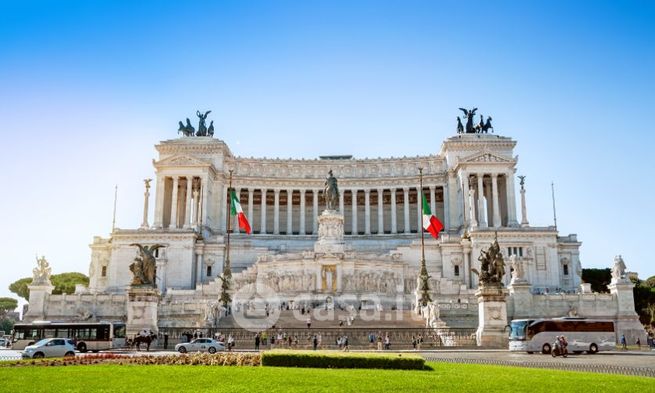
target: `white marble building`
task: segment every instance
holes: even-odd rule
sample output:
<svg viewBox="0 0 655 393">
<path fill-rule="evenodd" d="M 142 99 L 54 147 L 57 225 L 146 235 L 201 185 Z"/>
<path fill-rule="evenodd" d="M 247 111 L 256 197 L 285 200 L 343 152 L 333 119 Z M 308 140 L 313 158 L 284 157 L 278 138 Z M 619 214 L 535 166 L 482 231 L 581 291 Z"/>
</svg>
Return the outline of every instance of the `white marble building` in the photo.
<svg viewBox="0 0 655 393">
<path fill-rule="evenodd" d="M 156 144 L 154 203 L 154 218 L 147 220 L 148 191 L 142 227 L 134 229 L 116 229 L 109 238 L 95 237 L 91 246 L 90 283 L 88 291 L 67 297 L 87 306 L 75 306 L 96 318 L 123 318 L 118 303 L 123 302 L 132 276 L 129 268 L 138 250 L 129 244 L 164 244 L 157 257 L 157 286 L 163 297 L 159 306 L 159 326 L 195 326 L 207 316 L 207 308 L 216 303 L 226 249 L 228 172 L 233 169 L 232 183 L 253 229 L 253 234 L 240 233 L 235 219 L 231 224 L 230 251 L 235 289 L 251 282 L 265 283 L 284 298 L 330 299 L 345 301 L 373 295 L 383 302 L 412 307 L 420 256 L 420 213 L 419 166 L 423 168 L 423 189 L 432 210 L 445 226 L 438 240 L 425 236 L 425 251 L 433 299 L 445 310 L 440 315 L 447 320 L 448 310 L 453 310 L 453 325 L 477 325 L 477 309 L 465 305 L 476 302 L 477 277 L 470 269 L 479 268 L 478 255 L 497 237 L 504 255 L 520 263 L 529 294 L 575 294 L 581 283 L 580 245 L 575 233 L 560 237 L 555 227 L 534 227 L 527 222 L 524 190 L 519 191 L 523 203 L 517 203 L 515 140 L 492 134 L 460 134 L 446 139 L 438 152 L 424 156 L 393 158 L 359 159 L 348 156 L 333 156 L 314 159 L 279 159 L 235 157 L 225 142 L 211 137 L 181 137 Z M 322 192 L 329 169 L 337 177 L 340 189 L 339 210 L 343 217 L 343 238 L 338 249 L 322 250 L 318 241 L 319 217 L 324 209 Z M 72 319 L 81 314 L 66 307 L 67 296 L 45 298 L 46 306 L 32 318 Z M 508 302 L 510 317 L 536 314 L 525 307 L 538 304 L 535 312 L 545 315 L 565 313 L 569 308 L 550 312 L 545 302 Z M 608 317 L 615 317 L 611 300 L 602 299 Z M 510 274 L 505 277 L 505 285 L 510 285 Z M 582 306 L 577 313 L 584 315 Z"/>
</svg>

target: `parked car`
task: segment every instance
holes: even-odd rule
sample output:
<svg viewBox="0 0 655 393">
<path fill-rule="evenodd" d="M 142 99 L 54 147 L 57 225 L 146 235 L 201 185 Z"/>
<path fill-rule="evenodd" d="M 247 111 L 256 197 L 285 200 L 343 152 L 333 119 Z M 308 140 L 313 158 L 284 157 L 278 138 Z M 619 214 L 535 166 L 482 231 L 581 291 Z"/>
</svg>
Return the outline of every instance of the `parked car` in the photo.
<svg viewBox="0 0 655 393">
<path fill-rule="evenodd" d="M 199 338 L 191 341 L 187 343 L 180 343 L 175 346 L 175 350 L 181 353 L 192 352 L 196 351 L 214 353 L 218 351 L 224 351 L 225 349 L 224 343 L 208 338 Z"/>
<path fill-rule="evenodd" d="M 10 343 L 11 342 L 7 339 L 3 337 L 0 337 L 0 348 L 5 348 L 9 347 Z"/>
<path fill-rule="evenodd" d="M 59 357 L 70 357 L 75 356 L 75 346 L 73 340 L 62 338 L 47 338 L 39 341 L 32 345 L 27 346 L 22 352 L 22 358 L 30 358 Z"/>
</svg>

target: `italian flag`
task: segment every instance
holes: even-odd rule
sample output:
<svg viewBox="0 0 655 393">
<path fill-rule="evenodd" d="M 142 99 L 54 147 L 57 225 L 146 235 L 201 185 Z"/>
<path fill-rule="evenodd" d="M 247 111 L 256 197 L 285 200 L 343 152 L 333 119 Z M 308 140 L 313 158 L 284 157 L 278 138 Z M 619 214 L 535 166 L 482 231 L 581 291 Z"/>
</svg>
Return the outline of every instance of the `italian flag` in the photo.
<svg viewBox="0 0 655 393">
<path fill-rule="evenodd" d="M 251 228 L 246 216 L 243 211 L 239 200 L 234 190 L 231 190 L 230 194 L 231 196 L 231 216 L 237 216 L 240 228 L 248 234 L 252 233 L 251 232 Z"/>
<path fill-rule="evenodd" d="M 443 225 L 432 213 L 426 198 L 423 194 L 422 197 L 423 209 L 422 207 L 423 228 L 433 236 L 437 240 L 439 232 L 443 229 Z"/>
</svg>

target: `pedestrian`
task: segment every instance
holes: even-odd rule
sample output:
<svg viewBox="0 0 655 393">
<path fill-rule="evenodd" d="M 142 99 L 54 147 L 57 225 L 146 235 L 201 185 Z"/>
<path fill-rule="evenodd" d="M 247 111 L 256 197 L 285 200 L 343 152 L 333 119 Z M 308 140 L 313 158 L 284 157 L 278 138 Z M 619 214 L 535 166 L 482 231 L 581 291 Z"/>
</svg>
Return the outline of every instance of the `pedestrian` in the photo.
<svg viewBox="0 0 655 393">
<path fill-rule="evenodd" d="M 317 350 L 318 344 L 318 337 L 315 335 L 314 334 L 312 338 L 313 350 Z"/>
<path fill-rule="evenodd" d="M 626 338 L 624 334 L 622 334 L 620 340 L 621 345 L 623 350 L 627 350 L 627 343 Z"/>
<path fill-rule="evenodd" d="M 414 350 L 418 349 L 417 348 L 417 343 L 416 338 L 413 334 L 412 336 L 412 345 Z"/>
<path fill-rule="evenodd" d="M 378 351 L 382 351 L 383 347 L 382 338 L 379 334 L 377 337 L 377 349 Z"/>
<path fill-rule="evenodd" d="M 390 350 L 390 339 L 388 335 L 388 334 L 385 335 L 384 344 L 384 349 L 386 350 Z"/>
<path fill-rule="evenodd" d="M 638 350 L 642 349 L 640 347 L 641 344 L 639 336 L 636 340 L 636 344 L 638 348 Z"/>
<path fill-rule="evenodd" d="M 343 337 L 343 350 L 345 351 L 349 351 L 349 344 L 348 337 L 347 335 Z"/>
<path fill-rule="evenodd" d="M 227 342 L 228 346 L 228 351 L 231 352 L 234 346 L 235 340 L 232 334 L 229 334 Z"/>
<path fill-rule="evenodd" d="M 417 338 L 416 348 L 419 352 L 421 349 L 421 347 L 423 340 L 422 334 L 419 334 Z"/>
<path fill-rule="evenodd" d="M 307 327 L 308 329 L 312 327 L 311 326 L 312 320 L 311 322 L 311 317 L 308 317 L 306 321 Z"/>
<path fill-rule="evenodd" d="M 255 338 L 255 350 L 258 351 L 259 351 L 260 347 L 260 342 L 261 338 L 259 333 L 256 333 Z"/>
</svg>

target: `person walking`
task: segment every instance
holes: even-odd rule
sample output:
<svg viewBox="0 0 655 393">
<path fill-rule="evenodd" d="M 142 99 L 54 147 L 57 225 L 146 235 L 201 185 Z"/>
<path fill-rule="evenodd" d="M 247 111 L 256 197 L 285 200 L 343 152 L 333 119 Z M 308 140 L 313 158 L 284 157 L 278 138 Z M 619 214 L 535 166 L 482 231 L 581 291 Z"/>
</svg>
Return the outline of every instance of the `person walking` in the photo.
<svg viewBox="0 0 655 393">
<path fill-rule="evenodd" d="M 378 335 L 377 340 L 377 349 L 378 351 L 382 351 L 383 348 L 382 337 Z"/>
<path fill-rule="evenodd" d="M 313 335 L 312 339 L 313 349 L 315 351 L 317 350 L 318 346 L 318 339 L 317 335 Z"/>
<path fill-rule="evenodd" d="M 624 334 L 622 334 L 620 338 L 620 342 L 623 350 L 627 350 L 627 342 L 626 338 Z"/>
<path fill-rule="evenodd" d="M 416 348 L 419 352 L 421 349 L 421 347 L 423 340 L 422 334 L 419 334 L 416 340 Z"/>
<path fill-rule="evenodd" d="M 261 338 L 259 333 L 256 333 L 255 338 L 255 350 L 258 351 L 260 350 L 260 342 Z"/>
</svg>

